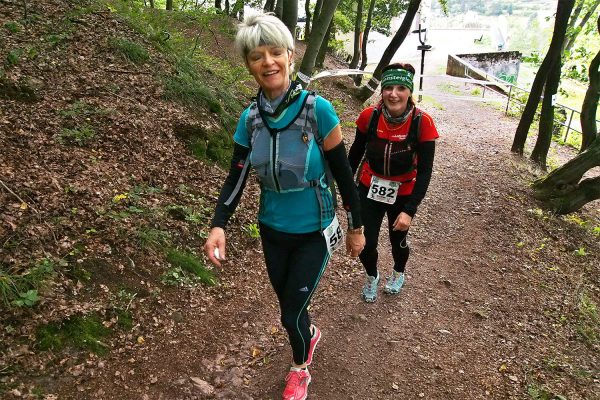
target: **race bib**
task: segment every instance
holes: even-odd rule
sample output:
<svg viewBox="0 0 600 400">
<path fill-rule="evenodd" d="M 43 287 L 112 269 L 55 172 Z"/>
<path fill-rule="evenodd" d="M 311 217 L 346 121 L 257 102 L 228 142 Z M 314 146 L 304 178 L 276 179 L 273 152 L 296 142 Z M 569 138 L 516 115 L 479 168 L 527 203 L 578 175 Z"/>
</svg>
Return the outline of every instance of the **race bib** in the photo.
<svg viewBox="0 0 600 400">
<path fill-rule="evenodd" d="M 342 229 L 339 223 L 337 216 L 335 216 L 332 221 L 326 229 L 323 232 L 327 245 L 327 248 L 330 255 L 333 255 L 333 252 L 339 248 L 343 242 L 344 234 Z"/>
<path fill-rule="evenodd" d="M 376 201 L 388 204 L 392 204 L 395 202 L 400 182 L 392 181 L 377 177 L 373 175 L 371 179 L 371 185 L 369 189 L 369 192 L 367 197 Z"/>
</svg>

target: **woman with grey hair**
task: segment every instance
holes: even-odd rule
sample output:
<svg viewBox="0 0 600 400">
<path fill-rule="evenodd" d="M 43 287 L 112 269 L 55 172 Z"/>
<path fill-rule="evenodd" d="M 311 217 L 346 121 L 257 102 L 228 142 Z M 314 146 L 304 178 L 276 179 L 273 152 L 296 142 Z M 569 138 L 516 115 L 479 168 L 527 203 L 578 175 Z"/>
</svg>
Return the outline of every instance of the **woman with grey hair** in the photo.
<svg viewBox="0 0 600 400">
<path fill-rule="evenodd" d="M 293 400 L 305 399 L 311 378 L 307 368 L 311 364 L 315 347 L 321 337 L 321 332 L 311 321 L 307 309 L 332 252 L 343 242 L 343 233 L 335 212 L 335 194 L 331 189 L 332 179 L 336 180 L 348 217 L 348 229 L 346 237 L 346 251 L 350 256 L 357 257 L 365 244 L 359 207 L 359 201 L 343 142 L 339 120 L 330 102 L 304 89 L 290 78 L 294 56 L 294 40 L 289 31 L 279 19 L 269 14 L 250 15 L 239 25 L 235 43 L 250 73 L 259 85 L 257 98 L 241 115 L 234 136 L 234 148 L 229 173 L 220 192 L 211 226 L 211 230 L 204 247 L 206 253 L 211 262 L 219 266 L 226 256 L 224 228 L 239 202 L 250 168 L 254 169 L 260 183 L 261 192 L 258 218 L 263 251 L 268 275 L 277 296 L 281 311 L 281 321 L 287 332 L 292 349 L 292 365 L 285 379 L 286 383 L 282 399 Z"/>
</svg>

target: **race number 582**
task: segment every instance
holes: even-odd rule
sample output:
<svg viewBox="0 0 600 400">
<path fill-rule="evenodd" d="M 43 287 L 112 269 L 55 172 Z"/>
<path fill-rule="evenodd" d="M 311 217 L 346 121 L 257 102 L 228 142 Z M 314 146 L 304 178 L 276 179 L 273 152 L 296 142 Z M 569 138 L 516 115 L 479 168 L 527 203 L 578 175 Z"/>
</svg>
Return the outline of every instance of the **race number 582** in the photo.
<svg viewBox="0 0 600 400">
<path fill-rule="evenodd" d="M 398 190 L 400 183 L 373 176 L 371 182 L 368 195 L 367 197 L 376 201 L 389 204 L 393 204 L 395 202 Z"/>
</svg>

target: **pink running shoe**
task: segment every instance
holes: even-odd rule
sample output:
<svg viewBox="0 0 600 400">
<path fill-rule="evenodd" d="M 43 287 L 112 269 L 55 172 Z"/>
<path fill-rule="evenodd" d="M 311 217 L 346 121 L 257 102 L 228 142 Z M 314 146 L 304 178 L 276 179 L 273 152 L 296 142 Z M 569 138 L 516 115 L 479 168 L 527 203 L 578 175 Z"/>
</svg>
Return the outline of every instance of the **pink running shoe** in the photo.
<svg viewBox="0 0 600 400">
<path fill-rule="evenodd" d="M 308 353 L 308 357 L 306 361 L 306 365 L 310 365 L 312 363 L 313 355 L 316 346 L 321 338 L 321 331 L 314 325 L 312 325 L 313 329 L 313 334 L 311 338 L 310 345 Z"/>
<path fill-rule="evenodd" d="M 311 381 L 311 376 L 307 369 L 303 369 L 291 368 L 289 372 L 286 377 L 286 385 L 285 389 L 283 393 L 283 400 L 305 400 L 307 397 L 307 392 L 308 386 Z"/>
</svg>

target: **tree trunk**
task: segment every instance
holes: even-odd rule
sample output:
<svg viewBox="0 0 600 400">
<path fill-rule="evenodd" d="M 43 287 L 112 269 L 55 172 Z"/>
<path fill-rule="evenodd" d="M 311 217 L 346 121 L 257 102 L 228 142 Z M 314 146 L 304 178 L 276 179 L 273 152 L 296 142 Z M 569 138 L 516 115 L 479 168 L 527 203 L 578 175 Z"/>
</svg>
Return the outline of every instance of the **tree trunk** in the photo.
<svg viewBox="0 0 600 400">
<path fill-rule="evenodd" d="M 328 44 L 330 40 L 332 33 L 334 30 L 334 20 L 332 19 L 328 28 L 325 36 L 323 40 L 315 61 L 315 66 L 319 68 L 323 68 L 325 58 L 328 48 Z"/>
<path fill-rule="evenodd" d="M 304 40 L 307 42 L 310 36 L 310 31 L 311 27 L 310 26 L 311 22 L 310 1 L 311 0 L 306 0 L 305 3 L 305 14 L 306 16 L 305 23 Z"/>
<path fill-rule="evenodd" d="M 408 8 L 405 16 L 400 27 L 394 36 L 392 40 L 384 52 L 381 59 L 375 69 L 373 76 L 365 86 L 363 86 L 357 95 L 357 98 L 363 102 L 373 95 L 379 84 L 379 80 L 381 77 L 382 69 L 389 64 L 394 55 L 406 37 L 409 32 L 416 14 L 420 6 L 421 0 L 410 0 Z"/>
<path fill-rule="evenodd" d="M 589 202 L 600 198 L 600 176 L 579 182 L 586 172 L 593 168 L 600 166 L 600 132 L 596 131 L 595 119 L 600 93 L 600 51 L 590 64 L 590 82 L 582 108 L 581 114 L 584 139 L 591 142 L 579 155 L 533 184 L 534 196 L 542 202 L 545 207 L 561 214 L 576 211 Z M 600 16 L 597 23 L 600 33 Z M 590 121 L 594 121 L 584 125 L 583 121 Z"/>
<path fill-rule="evenodd" d="M 171 11 L 173 10 L 173 0 L 166 0 L 166 10 Z"/>
<path fill-rule="evenodd" d="M 535 77 L 527 102 L 516 131 L 512 146 L 511 151 L 522 155 L 529 130 L 534 118 L 543 88 L 555 59 L 561 56 L 561 50 L 564 40 L 570 14 L 574 4 L 574 0 L 558 0 L 557 10 L 553 34 L 549 49 Z"/>
<path fill-rule="evenodd" d="M 275 0 L 266 0 L 263 10 L 265 11 L 263 12 L 273 12 L 275 4 Z"/>
<path fill-rule="evenodd" d="M 551 145 L 554 122 L 554 102 L 560 81 L 561 67 L 561 58 L 559 53 L 558 59 L 553 64 L 549 73 L 545 84 L 544 95 L 542 102 L 541 116 L 539 122 L 538 136 L 533 150 L 530 158 L 546 172 L 547 167 L 547 155 Z"/>
<path fill-rule="evenodd" d="M 600 177 L 580 181 L 583 175 L 589 170 L 600 165 L 600 138 L 597 137 L 587 150 L 581 153 L 576 157 L 552 172 L 542 179 L 535 182 L 533 186 L 534 192 L 534 197 L 542 202 L 545 207 L 559 214 L 565 214 L 579 210 L 584 205 L 591 201 L 600 199 Z"/>
<path fill-rule="evenodd" d="M 581 151 L 583 151 L 589 147 L 599 133 L 596 122 L 596 112 L 599 100 L 600 100 L 600 50 L 590 64 L 589 71 L 589 84 L 582 106 L 580 118 L 582 129 L 582 144 Z M 600 15 L 597 21 L 597 27 L 600 35 Z"/>
<path fill-rule="evenodd" d="M 361 47 L 362 18 L 363 10 L 363 0 L 357 0 L 357 7 L 355 23 L 354 32 L 354 37 L 353 56 L 349 66 L 349 68 L 353 69 L 357 67 L 359 62 Z"/>
<path fill-rule="evenodd" d="M 363 36 L 362 41 L 362 50 L 361 63 L 359 69 L 363 71 L 365 70 L 368 61 L 367 56 L 368 39 L 372 23 L 372 16 L 376 0 L 371 0 L 368 13 Z M 362 82 L 363 75 L 359 74 L 354 76 L 354 81 L 356 86 L 360 86 Z"/>
<path fill-rule="evenodd" d="M 296 31 L 298 15 L 298 0 L 282 0 L 283 8 L 282 21 L 290 31 L 294 39 L 296 39 Z"/>
<path fill-rule="evenodd" d="M 229 0 L 225 0 L 225 6 L 224 11 L 226 15 L 229 15 L 230 11 L 230 2 Z"/>
<path fill-rule="evenodd" d="M 317 0 L 315 7 L 313 18 L 313 29 L 316 22 L 319 18 L 323 3 L 323 0 Z"/>
<path fill-rule="evenodd" d="M 312 32 L 300 67 L 297 80 L 304 84 L 302 86 L 306 86 L 308 82 L 308 78 L 305 77 L 311 77 L 315 64 L 317 55 L 331 21 L 336 8 L 340 0 L 329 0 L 324 2 L 320 11 L 319 17 L 314 20 Z"/>
<path fill-rule="evenodd" d="M 155 7 L 155 0 L 149 0 L 150 6 L 153 10 Z"/>
<path fill-rule="evenodd" d="M 276 2 L 274 10 L 276 16 L 280 19 L 282 19 L 283 14 L 284 0 L 276 0 Z"/>
</svg>

